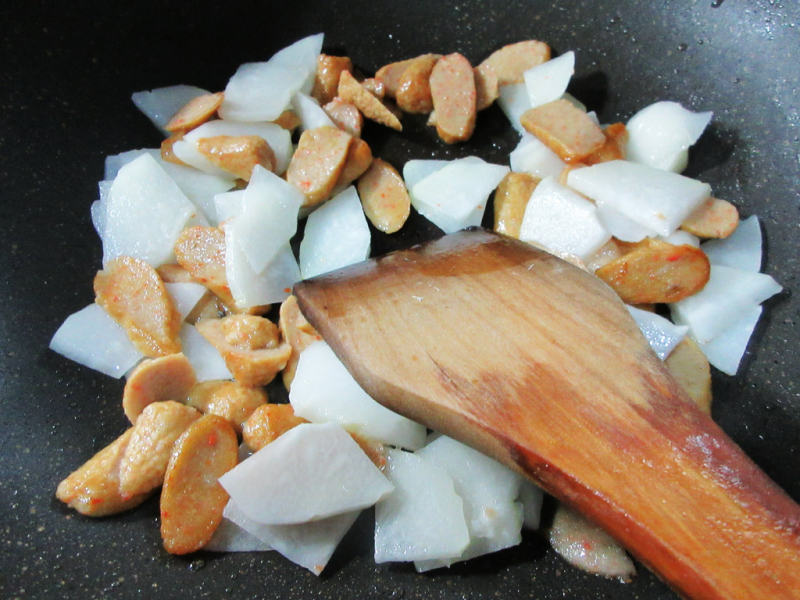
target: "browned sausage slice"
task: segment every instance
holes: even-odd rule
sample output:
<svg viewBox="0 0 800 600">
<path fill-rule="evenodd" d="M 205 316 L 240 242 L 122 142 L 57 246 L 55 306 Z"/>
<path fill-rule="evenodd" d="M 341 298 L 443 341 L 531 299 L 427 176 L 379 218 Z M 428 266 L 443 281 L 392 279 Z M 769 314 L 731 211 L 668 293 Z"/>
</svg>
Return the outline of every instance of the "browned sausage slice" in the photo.
<svg viewBox="0 0 800 600">
<path fill-rule="evenodd" d="M 402 126 L 398 118 L 377 98 L 363 86 L 347 71 L 343 71 L 340 77 L 338 89 L 338 96 L 344 100 L 352 103 L 362 112 L 365 117 L 398 131 L 402 131 Z"/>
<path fill-rule="evenodd" d="M 611 124 L 604 128 L 603 132 L 606 138 L 605 143 L 597 150 L 591 154 L 585 157 L 582 161 L 586 166 L 608 161 L 625 159 L 625 150 L 628 135 L 626 127 L 623 123 L 620 122 Z"/>
<path fill-rule="evenodd" d="M 312 207 L 326 200 L 330 195 L 338 180 L 347 158 L 352 136 L 336 127 L 327 126 L 304 131 L 301 136 L 296 150 L 293 155 L 287 170 L 287 181 L 299 189 L 305 196 L 303 207 Z"/>
<path fill-rule="evenodd" d="M 262 137 L 252 135 L 244 136 L 234 136 L 223 135 L 197 139 L 197 150 L 213 164 L 241 179 L 249 182 L 254 166 L 260 165 L 269 171 L 274 171 L 276 163 L 276 158 L 272 149 Z"/>
<path fill-rule="evenodd" d="M 478 111 L 482 110 L 490 106 L 499 96 L 499 85 L 497 77 L 493 70 L 489 68 L 476 67 L 473 70 L 475 78 L 476 92 L 476 107 Z"/>
<path fill-rule="evenodd" d="M 363 118 L 361 113 L 354 104 L 345 101 L 338 97 L 336 97 L 322 107 L 337 127 L 347 132 L 354 137 L 360 137 L 363 124 Z"/>
<path fill-rule="evenodd" d="M 447 143 L 453 143 L 469 139 L 474 129 L 476 114 L 476 90 L 473 70 L 468 60 L 460 54 L 454 53 L 443 57 L 434 65 L 430 78 L 430 86 L 436 118 L 437 134 Z"/>
<path fill-rule="evenodd" d="M 352 62 L 350 58 L 345 56 L 333 56 L 325 54 L 320 54 L 318 58 L 317 68 L 315 80 L 311 95 L 322 105 L 328 103 L 336 96 L 337 92 L 340 75 L 342 71 L 352 72 Z"/>
<path fill-rule="evenodd" d="M 531 68 L 549 60 L 551 55 L 550 48 L 547 44 L 534 40 L 528 40 L 507 45 L 494 52 L 480 64 L 479 68 L 490 68 L 496 74 L 499 86 L 522 82 L 524 72 Z"/>
<path fill-rule="evenodd" d="M 149 357 L 163 356 L 181 351 L 181 345 L 178 336 L 181 324 L 181 318 L 159 275 L 153 267 L 144 261 L 128 256 L 122 256 L 108 262 L 104 270 L 98 272 L 94 280 L 94 289 L 97 303 L 105 309 L 107 313 L 125 329 L 131 341 L 142 354 Z"/>
<path fill-rule="evenodd" d="M 536 136 L 563 160 L 569 163 L 579 162 L 585 157 L 600 149 L 606 143 L 606 137 L 600 127 L 582 110 L 567 100 L 562 98 L 527 110 L 521 117 L 521 123 L 526 130 Z"/>
<path fill-rule="evenodd" d="M 172 132 L 185 132 L 196 127 L 210 119 L 216 112 L 224 100 L 224 92 L 216 92 L 218 93 L 205 94 L 192 99 L 177 112 L 165 126 L 166 130 Z"/>
<path fill-rule="evenodd" d="M 702 204 L 681 224 L 680 228 L 694 235 L 704 238 L 725 238 L 732 234 L 739 224 L 739 216 L 737 208 L 728 201 L 712 197 L 710 197 Z"/>
<path fill-rule="evenodd" d="M 540 179 L 527 173 L 515 172 L 509 172 L 503 179 L 497 187 L 494 198 L 494 231 L 519 239 L 520 230 L 528 200 L 538 184 Z"/>
<path fill-rule="evenodd" d="M 183 402 L 196 382 L 196 376 L 191 364 L 184 354 L 178 353 L 142 361 L 131 373 L 126 382 L 124 389 L 122 402 L 124 413 L 131 423 L 135 423 L 138 417 L 145 407 L 154 402 L 172 400 Z"/>
<path fill-rule="evenodd" d="M 358 181 L 357 188 L 365 214 L 370 221 L 377 229 L 386 233 L 393 233 L 400 229 L 410 214 L 410 198 L 403 179 L 392 165 L 376 157 L 368 170 Z"/>
<path fill-rule="evenodd" d="M 213 414 L 224 418 L 232 424 L 237 433 L 241 433 L 243 424 L 254 410 L 267 402 L 268 398 L 266 391 L 262 388 L 242 386 L 239 382 L 223 380 L 215 380 L 198 383 L 188 392 L 187 404 L 206 414 Z"/>
<path fill-rule="evenodd" d="M 345 164 L 333 192 L 335 194 L 344 189 L 361 176 L 370 166 L 373 160 L 373 156 L 370 147 L 366 142 L 359 138 L 354 138 L 350 146 Z"/>
<path fill-rule="evenodd" d="M 213 227 L 196 226 L 184 230 L 175 243 L 174 250 L 178 264 L 189 272 L 194 280 L 202 284 L 219 297 L 231 308 L 235 305 L 227 280 L 225 269 L 225 234 L 221 229 Z"/>
<path fill-rule="evenodd" d="M 409 113 L 428 114 L 433 108 L 429 80 L 431 72 L 438 59 L 437 55 L 424 55 L 413 60 L 405 69 L 399 79 L 395 97 L 398 107 L 402 110 Z"/>
</svg>

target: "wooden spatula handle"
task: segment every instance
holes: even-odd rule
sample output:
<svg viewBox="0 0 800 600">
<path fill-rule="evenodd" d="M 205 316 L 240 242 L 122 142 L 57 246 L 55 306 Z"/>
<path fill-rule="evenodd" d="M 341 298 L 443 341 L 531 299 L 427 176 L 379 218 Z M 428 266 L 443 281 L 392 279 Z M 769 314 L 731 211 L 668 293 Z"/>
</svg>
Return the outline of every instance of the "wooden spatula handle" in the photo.
<svg viewBox="0 0 800 600">
<path fill-rule="evenodd" d="M 616 295 L 594 276 L 520 242 L 481 231 L 469 231 L 298 284 L 295 289 L 301 309 L 368 393 L 393 410 L 470 444 L 523 473 L 597 522 L 684 596 L 699 599 L 800 599 L 800 508 L 752 462 L 720 428 L 690 402 L 652 351 Z"/>
</svg>

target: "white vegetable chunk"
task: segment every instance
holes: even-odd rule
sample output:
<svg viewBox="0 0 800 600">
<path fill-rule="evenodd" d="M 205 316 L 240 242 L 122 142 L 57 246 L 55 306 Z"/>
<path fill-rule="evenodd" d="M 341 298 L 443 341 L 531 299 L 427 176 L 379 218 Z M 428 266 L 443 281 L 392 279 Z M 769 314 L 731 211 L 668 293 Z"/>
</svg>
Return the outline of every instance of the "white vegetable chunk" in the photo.
<svg viewBox="0 0 800 600">
<path fill-rule="evenodd" d="M 120 378 L 144 357 L 132 344 L 125 330 L 97 304 L 93 303 L 67 317 L 51 339 L 49 346 L 52 350 L 78 363 L 116 378 Z"/>
<path fill-rule="evenodd" d="M 160 160 L 160 150 L 156 148 L 142 148 L 126 151 L 112 155 L 107 155 L 104 162 L 104 179 L 111 181 L 116 177 L 120 169 L 126 164 L 137 158 L 143 154 L 150 154 L 156 160 Z"/>
<path fill-rule="evenodd" d="M 235 179 L 229 175 L 222 176 L 210 174 L 188 166 L 179 165 L 159 159 L 159 163 L 192 203 L 199 208 L 210 223 L 217 224 L 217 217 L 214 205 L 214 195 L 228 191 L 235 186 Z"/>
<path fill-rule="evenodd" d="M 168 134 L 165 127 L 174 115 L 193 98 L 210 93 L 206 90 L 198 87 L 183 84 L 158 88 L 148 91 L 133 92 L 131 98 L 136 107 L 152 121 L 163 133 Z"/>
<path fill-rule="evenodd" d="M 711 364 L 721 371 L 731 376 L 736 374 L 749 341 L 762 312 L 762 306 L 754 305 L 743 311 L 742 317 L 719 334 L 709 342 L 701 344 L 699 346 Z"/>
<path fill-rule="evenodd" d="M 217 349 L 206 340 L 197 330 L 194 326 L 184 323 L 179 334 L 183 354 L 187 357 L 194 370 L 198 382 L 221 379 L 233 379 L 233 376 L 228 369 L 223 358 Z"/>
<path fill-rule="evenodd" d="M 246 552 L 267 551 L 272 550 L 271 546 L 229 519 L 223 518 L 210 540 L 202 549 L 206 551 L 219 552 Z"/>
<path fill-rule="evenodd" d="M 122 167 L 110 188 L 105 208 L 103 247 L 103 264 L 116 257 L 125 255 L 139 258 L 156 267 L 171 260 L 173 256 L 173 246 L 180 233 L 190 220 L 198 215 L 197 209 L 152 156 L 144 154 Z"/>
<path fill-rule="evenodd" d="M 674 245 L 689 245 L 698 248 L 700 247 L 700 241 L 698 237 L 688 232 L 681 230 L 677 230 L 668 236 L 660 238 L 665 241 Z"/>
<path fill-rule="evenodd" d="M 236 228 L 231 226 L 235 218 L 223 225 L 226 248 L 225 255 L 226 277 L 236 305 L 243 308 L 281 302 L 287 298 L 294 284 L 300 280 L 300 271 L 296 260 L 288 243 L 281 248 L 262 272 L 256 273 L 252 268 L 239 240 Z"/>
<path fill-rule="evenodd" d="M 292 106 L 300 121 L 300 126 L 302 130 L 314 129 L 320 127 L 326 126 L 337 127 L 328 115 L 314 98 L 302 93 L 296 93 L 292 101 Z"/>
<path fill-rule="evenodd" d="M 462 499 L 457 495 L 452 480 L 444 469 L 419 456 L 392 448 L 387 454 L 387 475 L 396 488 L 390 495 L 376 505 L 375 514 L 375 562 L 431 560 L 459 556 L 469 544 L 469 534 L 463 511 Z"/>
<path fill-rule="evenodd" d="M 320 340 L 309 346 L 301 353 L 289 396 L 295 414 L 312 422 L 332 422 L 337 423 L 349 430 L 384 443 L 411 449 L 421 448 L 427 435 L 425 427 L 384 407 L 371 398 L 359 385 L 327 344 Z"/>
<path fill-rule="evenodd" d="M 572 50 L 532 68 L 524 72 L 524 80 L 531 107 L 536 107 L 561 98 L 564 94 L 571 78 L 574 73 L 575 55 Z"/>
<path fill-rule="evenodd" d="M 355 186 L 349 186 L 317 209 L 308 217 L 299 252 L 300 272 L 305 279 L 355 263 L 365 260 L 369 254 L 371 235 Z"/>
<path fill-rule="evenodd" d="M 289 242 L 296 231 L 299 208 L 303 200 L 303 195 L 298 189 L 273 173 L 257 164 L 253 170 L 250 182 L 244 192 L 242 203 L 242 211 L 229 226 L 236 229 L 236 236 L 241 248 L 254 272 L 261 273 L 283 247 Z"/>
<path fill-rule="evenodd" d="M 440 228 L 446 233 L 451 233 L 473 224 L 476 210 L 480 210 L 482 216 L 489 196 L 509 170 L 506 166 L 487 163 L 479 158 L 473 156 L 455 160 L 416 183 L 410 191 L 412 205 L 421 214 Z"/>
<path fill-rule="evenodd" d="M 177 283 L 165 283 L 165 286 L 171 298 L 176 309 L 181 316 L 181 320 L 185 319 L 187 315 L 191 312 L 199 301 L 207 293 L 207 288 L 201 284 L 189 282 L 179 282 Z"/>
<path fill-rule="evenodd" d="M 661 360 L 665 359 L 682 340 L 688 331 L 688 327 L 674 324 L 667 319 L 653 312 L 643 310 L 632 306 L 625 305 L 629 312 L 634 319 L 653 350 Z"/>
<path fill-rule="evenodd" d="M 677 102 L 667 101 L 660 101 L 646 107 L 635 114 L 627 123 L 628 140 L 626 150 L 626 156 L 628 160 L 668 171 L 680 172 L 684 169 L 688 148 L 696 142 L 712 118 L 713 112 L 694 112 L 686 109 Z"/>
<path fill-rule="evenodd" d="M 781 291 L 782 287 L 769 275 L 711 264 L 709 280 L 701 291 L 695 294 L 670 305 L 673 319 L 676 323 L 689 326 L 692 337 L 700 344 L 705 344 L 742 319 L 752 306 L 759 304 L 773 295 Z"/>
<path fill-rule="evenodd" d="M 417 452 L 417 455 L 444 469 L 453 480 L 456 492 L 462 498 L 464 514 L 470 535 L 470 543 L 460 555 L 436 560 L 417 561 L 416 567 L 418 571 L 429 570 L 509 547 L 520 543 L 523 518 L 523 506 L 516 501 L 522 481 L 520 475 L 481 453 L 447 436 L 441 436 Z"/>
<path fill-rule="evenodd" d="M 668 236 L 688 217 L 694 209 L 710 195 L 711 189 L 709 185 L 674 173 L 623 160 L 614 160 L 571 171 L 567 176 L 567 185 L 594 200 L 600 205 L 607 205 L 640 224 L 651 229 L 660 235 Z"/>
<path fill-rule="evenodd" d="M 293 152 L 290 132 L 275 123 L 245 122 L 235 122 L 220 120 L 213 120 L 205 123 L 187 133 L 182 141 L 192 144 L 196 148 L 197 141 L 204 138 L 223 136 L 258 136 L 265 140 L 272 150 L 276 159 L 275 172 L 280 175 L 286 170 Z M 178 143 L 173 144 L 173 152 Z M 215 171 L 218 167 L 211 165 Z M 204 156 L 198 155 L 207 162 Z M 226 175 L 230 178 L 230 172 Z"/>
<path fill-rule="evenodd" d="M 525 172 L 540 178 L 551 176 L 557 177 L 567 165 L 551 150 L 536 137 L 526 131 L 518 144 L 509 156 L 511 170 L 515 172 Z"/>
<path fill-rule="evenodd" d="M 599 220 L 608 231 L 616 238 L 625 242 L 638 242 L 647 237 L 656 237 L 657 233 L 653 230 L 640 224 L 621 213 L 615 209 L 605 204 L 596 204 L 597 212 Z"/>
<path fill-rule="evenodd" d="M 497 102 L 508 119 L 513 128 L 521 134 L 527 133 L 521 123 L 521 117 L 524 112 L 531 108 L 531 103 L 525 83 L 523 83 L 505 85 L 500 87 Z"/>
<path fill-rule="evenodd" d="M 261 524 L 281 525 L 302 523 L 326 518 L 371 506 L 392 492 L 393 486 L 345 430 L 333 423 L 316 424 L 304 423 L 291 429 L 220 477 L 219 481 L 236 505 L 249 518 Z"/>
<path fill-rule="evenodd" d="M 323 571 L 338 544 L 355 521 L 361 511 L 355 511 L 312 522 L 292 525 L 269 525 L 257 523 L 248 517 L 230 500 L 223 511 L 223 516 L 235 523 L 294 563 L 307 569 L 317 576 Z"/>
<path fill-rule="evenodd" d="M 451 161 L 438 159 L 414 159 L 406 162 L 403 168 L 403 176 L 406 187 L 409 191 L 421 180 L 446 166 Z"/>
<path fill-rule="evenodd" d="M 712 264 L 721 265 L 756 272 L 760 271 L 762 260 L 762 234 L 757 215 L 753 215 L 741 221 L 736 229 L 728 238 L 708 241 L 703 243 L 701 247 L 706 254 Z"/>
<path fill-rule="evenodd" d="M 291 99 L 296 92 L 310 93 L 316 71 L 317 59 L 322 47 L 323 34 L 317 34 L 300 40 L 278 52 L 268 62 L 247 63 L 240 66 L 228 82 L 225 91 L 225 98 L 219 110 L 222 119 L 240 121 L 271 121 L 277 119 L 284 110 L 289 107 Z"/>
<path fill-rule="evenodd" d="M 537 186 L 527 204 L 520 230 L 519 240 L 538 244 L 556 254 L 563 253 L 576 255 L 580 258 L 586 258 L 595 252 L 611 238 L 610 234 L 599 221 L 596 208 L 592 203 L 556 181 L 552 176 L 542 180 Z"/>
<path fill-rule="evenodd" d="M 235 190 L 230 192 L 219 193 L 214 196 L 214 205 L 218 223 L 222 224 L 242 213 L 243 207 L 245 190 Z"/>
</svg>

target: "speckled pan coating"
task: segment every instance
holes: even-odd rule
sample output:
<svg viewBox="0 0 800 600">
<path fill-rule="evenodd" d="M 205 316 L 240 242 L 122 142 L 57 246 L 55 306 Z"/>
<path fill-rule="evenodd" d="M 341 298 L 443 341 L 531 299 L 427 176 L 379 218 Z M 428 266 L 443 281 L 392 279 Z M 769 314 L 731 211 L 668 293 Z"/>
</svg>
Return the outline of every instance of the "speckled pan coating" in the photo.
<svg viewBox="0 0 800 600">
<path fill-rule="evenodd" d="M 733 201 L 744 215 L 760 215 L 766 238 L 766 268 L 788 291 L 771 300 L 738 378 L 716 375 L 714 415 L 723 428 L 796 499 L 800 498 L 800 374 L 796 348 L 800 342 L 798 177 L 800 5 L 792 2 L 725 0 L 639 2 L 635 0 L 553 2 L 496 0 L 455 2 L 315 1 L 299 3 L 209 2 L 108 3 L 17 2 L 1 9 L 2 68 L 0 72 L 0 215 L 5 234 L 0 259 L 1 279 L 0 446 L 0 597 L 51 598 L 281 598 L 401 599 L 488 598 L 672 599 L 676 596 L 644 570 L 627 586 L 571 570 L 537 535 L 526 535 L 521 547 L 423 577 L 407 565 L 377 566 L 372 562 L 372 515 L 361 516 L 320 579 L 274 554 L 169 556 L 161 549 L 155 500 L 125 516 L 94 521 L 70 512 L 52 497 L 58 481 L 126 428 L 120 404 L 122 383 L 88 371 L 47 350 L 47 342 L 65 316 L 92 301 L 91 281 L 102 254 L 88 217 L 104 155 L 159 143 L 159 135 L 129 102 L 130 92 L 184 82 L 219 91 L 240 62 L 267 59 L 274 51 L 306 34 L 326 31 L 325 51 L 347 53 L 368 75 L 384 63 L 428 52 L 460 52 L 476 64 L 500 45 L 534 36 L 551 43 L 555 52 L 577 51 L 576 77 L 569 91 L 598 112 L 603 123 L 626 119 L 637 109 L 657 99 L 675 99 L 694 109 L 716 111 L 712 125 L 692 155 L 688 173 L 711 183 L 717 196 Z M 445 146 L 420 117 L 405 117 L 402 136 L 371 124 L 363 131 L 375 154 L 400 167 L 405 158 L 452 158 L 474 153 L 501 163 L 517 140 L 496 106 L 479 114 L 475 137 L 467 145 Z M 435 234 L 435 229 L 413 212 L 406 230 L 391 237 L 374 232 L 375 252 L 402 247 Z"/>
</svg>

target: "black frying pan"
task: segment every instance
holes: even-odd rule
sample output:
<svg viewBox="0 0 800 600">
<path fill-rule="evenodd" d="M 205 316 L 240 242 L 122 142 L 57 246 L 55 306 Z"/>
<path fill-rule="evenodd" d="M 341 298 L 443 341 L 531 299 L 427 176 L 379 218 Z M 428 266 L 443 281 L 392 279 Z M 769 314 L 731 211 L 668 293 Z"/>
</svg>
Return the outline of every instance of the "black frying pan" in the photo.
<svg viewBox="0 0 800 600">
<path fill-rule="evenodd" d="M 2 312 L 0 514 L 4 536 L 0 544 L 0 597 L 185 597 L 344 598 L 675 598 L 674 594 L 643 568 L 633 583 L 625 585 L 577 572 L 557 557 L 538 535 L 526 535 L 520 547 L 432 574 L 417 575 L 409 565 L 375 565 L 372 560 L 371 514 L 364 513 L 320 579 L 273 553 L 223 556 L 203 553 L 184 558 L 169 557 L 161 548 L 154 499 L 126 516 L 90 521 L 63 508 L 52 496 L 58 481 L 126 427 L 119 403 L 122 384 L 74 364 L 47 350 L 48 340 L 65 316 L 92 301 L 91 281 L 101 252 L 88 215 L 106 154 L 159 143 L 159 135 L 129 102 L 130 92 L 183 82 L 220 90 L 240 62 L 266 59 L 277 49 L 308 33 L 326 31 L 325 50 L 349 55 L 366 74 L 387 62 L 430 51 L 462 53 L 476 63 L 502 44 L 535 36 L 550 43 L 556 52 L 577 50 L 577 74 L 569 91 L 599 112 L 602 121 L 625 120 L 639 108 L 658 99 L 673 99 L 695 109 L 714 109 L 714 122 L 692 154 L 688 174 L 710 182 L 718 195 L 736 203 L 743 215 L 759 214 L 766 237 L 766 267 L 788 290 L 770 302 L 738 377 L 715 376 L 714 418 L 795 499 L 800 498 L 800 373 L 796 361 L 798 304 L 798 104 L 797 97 L 800 5 L 760 0 L 545 2 L 474 1 L 417 3 L 333 0 L 325 2 L 186 2 L 167 7 L 159 3 L 10 3 L 0 9 L 3 44 L 0 93 L 3 251 Z M 517 139 L 496 107 L 480 115 L 474 141 L 451 148 L 440 143 L 420 119 L 407 118 L 404 137 L 370 126 L 364 134 L 377 154 L 397 165 L 409 158 L 449 158 L 475 153 L 501 163 Z M 435 234 L 435 229 L 417 216 L 403 234 L 373 237 L 375 253 L 401 247 Z"/>
</svg>

